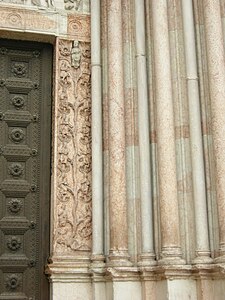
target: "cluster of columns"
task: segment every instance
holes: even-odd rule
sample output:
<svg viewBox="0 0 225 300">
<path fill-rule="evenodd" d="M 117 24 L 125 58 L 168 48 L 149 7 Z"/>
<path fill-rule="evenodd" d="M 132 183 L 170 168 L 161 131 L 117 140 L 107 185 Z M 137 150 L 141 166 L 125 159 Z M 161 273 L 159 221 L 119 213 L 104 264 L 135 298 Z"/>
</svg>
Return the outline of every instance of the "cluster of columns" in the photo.
<svg viewBox="0 0 225 300">
<path fill-rule="evenodd" d="M 162 262 L 180 263 L 181 254 L 177 194 L 175 148 L 172 91 L 171 83 L 167 9 L 166 1 L 161 0 L 154 3 L 153 8 L 153 24 L 155 51 L 156 84 L 158 145 L 160 189 L 160 201 L 162 244 Z M 108 87 L 109 109 L 109 164 L 110 180 L 109 184 L 110 206 L 110 260 L 119 264 L 123 263 L 127 264 L 129 259 L 128 250 L 127 207 L 126 199 L 125 140 L 124 95 L 123 53 L 122 48 L 122 5 L 120 0 L 108 2 L 108 47 L 109 51 L 108 58 L 108 76 L 110 80 Z M 145 33 L 145 18 L 144 1 L 135 1 L 136 56 L 137 76 L 138 104 L 139 141 L 140 163 L 141 225 L 142 239 L 140 261 L 150 264 L 155 264 L 153 221 L 153 208 L 151 186 L 151 179 L 149 125 L 147 79 Z M 98 193 L 102 190 L 102 162 L 99 158 L 102 140 L 100 124 L 101 116 L 101 86 L 95 82 L 100 79 L 100 41 L 99 28 L 100 24 L 99 15 L 100 7 L 98 1 L 92 4 L 92 105 L 93 109 L 92 114 L 93 162 L 93 255 L 103 255 L 103 222 L 102 218 L 103 208 L 103 196 Z M 99 22 L 97 27 L 96 20 Z"/>
<path fill-rule="evenodd" d="M 174 112 L 168 20 L 168 2 L 164 0 L 151 1 L 152 25 L 152 41 L 154 45 L 155 98 L 156 112 L 159 195 L 160 232 L 160 257 L 158 264 L 183 264 L 180 235 L 178 194 L 177 187 Z M 123 47 L 122 0 L 107 1 L 107 25 L 108 69 L 109 141 L 109 225 L 110 243 L 108 260 L 113 265 L 126 266 L 130 265 L 128 249 L 128 233 L 127 216 L 128 210 L 126 196 L 125 117 L 124 94 Z M 183 16 L 183 28 L 185 51 L 191 154 L 193 197 L 195 212 L 196 258 L 192 263 L 208 263 L 212 262 L 209 242 L 208 218 L 201 123 L 200 98 L 198 78 L 195 29 L 193 4 L 191 0 L 181 0 Z M 156 264 L 154 240 L 152 184 L 151 173 L 150 128 L 148 107 L 149 103 L 148 94 L 146 57 L 145 0 L 134 0 L 136 63 L 139 143 L 141 235 L 141 252 L 139 256 L 139 264 Z M 214 144 L 214 152 L 216 164 L 217 200 L 219 218 L 220 260 L 224 261 L 225 251 L 225 223 L 224 219 L 225 187 L 225 124 L 224 120 L 225 104 L 225 60 L 219 0 L 206 0 L 203 5 L 204 11 L 205 26 L 212 112 L 212 125 Z M 100 24 L 100 0 L 91 1 L 92 63 L 92 146 L 93 186 L 93 257 L 103 260 L 104 256 L 103 180 L 102 133 L 101 43 Z"/>
</svg>

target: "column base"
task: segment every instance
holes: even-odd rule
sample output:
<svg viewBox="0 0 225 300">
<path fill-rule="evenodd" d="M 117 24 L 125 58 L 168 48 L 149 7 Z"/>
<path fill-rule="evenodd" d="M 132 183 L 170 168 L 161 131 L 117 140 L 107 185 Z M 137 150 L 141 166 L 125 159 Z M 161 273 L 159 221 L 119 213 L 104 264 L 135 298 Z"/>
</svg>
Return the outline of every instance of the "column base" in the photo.
<svg viewBox="0 0 225 300">
<path fill-rule="evenodd" d="M 214 259 L 214 262 L 217 263 L 225 263 L 225 244 L 222 243 L 220 246 L 219 252 L 219 256 Z"/>
<path fill-rule="evenodd" d="M 153 253 L 142 253 L 139 257 L 138 266 L 142 267 L 149 266 L 155 266 L 157 264 L 155 254 Z"/>
<path fill-rule="evenodd" d="M 101 254 L 95 255 L 94 253 L 91 257 L 92 264 L 97 265 L 105 265 L 105 256 Z"/>
<path fill-rule="evenodd" d="M 214 260 L 214 263 L 219 264 L 225 264 L 225 255 L 221 255 L 223 256 L 216 257 Z"/>
<path fill-rule="evenodd" d="M 92 278 L 93 282 L 100 282 L 104 281 L 104 276 L 106 271 L 105 256 L 103 255 L 92 255 L 92 262 L 90 266 L 90 269 L 92 273 Z"/>
<path fill-rule="evenodd" d="M 161 253 L 160 258 L 158 262 L 159 265 L 183 265 L 186 263 L 184 259 L 182 259 L 182 253 L 180 248 L 178 247 L 166 247 L 164 248 L 163 248 Z"/>
<path fill-rule="evenodd" d="M 88 300 L 92 300 L 92 282 L 91 273 L 89 269 L 90 263 L 90 259 L 83 256 L 78 258 L 74 257 L 64 257 L 55 257 L 51 258 L 50 263 L 46 267 L 46 273 L 49 277 L 51 294 L 49 298 L 52 300 L 71 299 L 76 300 L 82 299 Z"/>
<path fill-rule="evenodd" d="M 109 254 L 108 259 L 107 265 L 110 267 L 120 267 L 132 266 L 132 263 L 130 261 L 130 257 L 127 250 L 110 250 Z"/>
<path fill-rule="evenodd" d="M 210 256 L 210 252 L 208 251 L 196 251 L 196 258 L 191 262 L 194 264 L 209 264 L 213 262 L 213 260 Z"/>
</svg>

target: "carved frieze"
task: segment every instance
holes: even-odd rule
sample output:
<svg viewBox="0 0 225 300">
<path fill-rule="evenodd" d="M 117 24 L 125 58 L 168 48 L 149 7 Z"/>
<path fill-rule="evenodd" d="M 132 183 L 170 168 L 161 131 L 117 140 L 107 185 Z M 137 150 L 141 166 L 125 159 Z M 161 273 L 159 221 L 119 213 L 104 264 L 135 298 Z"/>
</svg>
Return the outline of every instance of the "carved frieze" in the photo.
<svg viewBox="0 0 225 300">
<path fill-rule="evenodd" d="M 67 10 L 73 10 L 78 11 L 80 8 L 82 4 L 83 0 L 64 0 L 65 8 Z"/>
<path fill-rule="evenodd" d="M 67 36 L 67 38 L 73 40 L 86 41 L 90 42 L 90 15 L 79 12 L 79 13 L 68 11 L 68 14 L 62 13 L 61 14 L 62 10 L 59 11 L 56 9 L 55 13 L 43 7 L 43 9 L 35 9 L 39 7 L 34 5 L 25 8 L 25 6 L 14 6 L 6 7 L 1 0 L 0 1 L 1 10 L 0 27 L 3 29 L 8 29 L 12 30 L 15 29 L 21 31 L 29 31 L 41 33 L 47 32 L 47 33 L 55 35 L 56 33 L 60 36 Z M 23 78 L 27 76 L 26 65 L 18 64 L 16 65 L 12 65 L 12 73 L 14 77 L 18 77 Z M 41 54 L 37 51 L 33 52 L 34 57 L 37 57 Z M 0 49 L 1 54 L 5 54 L 6 49 Z M 0 86 L 4 86 L 4 82 L 0 80 Z"/>
<path fill-rule="evenodd" d="M 0 26 L 2 28 L 7 28 L 23 30 L 43 31 L 50 32 L 55 32 L 57 27 L 57 23 L 55 15 L 43 14 L 40 11 L 28 9 L 24 9 L 20 7 L 16 8 L 1 7 L 1 11 Z M 25 66 L 14 66 L 13 64 L 12 68 L 12 72 L 16 75 L 22 77 L 26 74 Z M 4 49 L 0 50 L 4 52 Z M 22 68 L 20 72 L 20 67 Z M 36 55 L 34 52 L 34 56 Z M 1 85 L 4 83 L 0 83 Z"/>
<path fill-rule="evenodd" d="M 42 6 L 46 7 L 46 6 L 50 8 L 50 7 L 54 7 L 55 6 L 54 1 L 55 0 L 0 0 L 1 3 L 9 3 L 14 4 L 29 5 L 38 6 Z"/>
<path fill-rule="evenodd" d="M 56 164 L 57 168 L 56 181 L 57 194 L 55 208 L 54 252 L 66 254 L 71 253 L 77 250 L 90 250 L 91 246 L 91 111 L 90 88 L 90 43 L 76 41 L 74 42 L 63 40 L 59 40 L 58 45 L 58 72 L 57 76 L 58 94 L 56 115 L 57 137 L 57 159 Z"/>
<path fill-rule="evenodd" d="M 0 3 L 5 4 L 11 4 L 20 6 L 24 6 L 36 8 L 46 8 L 51 10 L 54 9 L 64 9 L 69 12 L 88 13 L 90 12 L 90 0 L 0 0 Z"/>
<path fill-rule="evenodd" d="M 90 13 L 90 0 L 64 0 L 64 9 L 69 12 L 73 13 L 77 12 L 78 13 Z"/>
<path fill-rule="evenodd" d="M 40 6 L 46 6 L 47 4 L 47 7 L 54 7 L 54 0 L 44 0 L 46 1 L 40 0 L 31 0 L 31 2 L 33 5 Z"/>
</svg>

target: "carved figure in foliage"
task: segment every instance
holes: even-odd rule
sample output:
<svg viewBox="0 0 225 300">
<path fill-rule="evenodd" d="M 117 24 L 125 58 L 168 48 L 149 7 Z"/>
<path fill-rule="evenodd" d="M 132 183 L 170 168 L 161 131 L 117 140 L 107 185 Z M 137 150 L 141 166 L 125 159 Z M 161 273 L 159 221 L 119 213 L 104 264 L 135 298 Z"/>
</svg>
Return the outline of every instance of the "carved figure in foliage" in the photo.
<svg viewBox="0 0 225 300">
<path fill-rule="evenodd" d="M 81 51 L 79 47 L 79 43 L 78 41 L 74 41 L 73 43 L 73 47 L 71 51 L 71 58 L 72 62 L 71 64 L 74 68 L 78 68 L 80 65 L 81 55 Z"/>
</svg>

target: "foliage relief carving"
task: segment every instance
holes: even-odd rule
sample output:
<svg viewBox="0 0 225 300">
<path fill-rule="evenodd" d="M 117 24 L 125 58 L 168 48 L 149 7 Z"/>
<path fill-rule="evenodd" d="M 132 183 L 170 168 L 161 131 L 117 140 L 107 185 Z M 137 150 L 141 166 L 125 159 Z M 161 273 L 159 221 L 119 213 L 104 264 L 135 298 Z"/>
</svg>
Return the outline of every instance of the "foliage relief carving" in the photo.
<svg viewBox="0 0 225 300">
<path fill-rule="evenodd" d="M 74 10 L 78 11 L 81 4 L 82 0 L 64 0 L 65 8 L 67 10 L 72 10 L 76 9 Z"/>
<path fill-rule="evenodd" d="M 58 62 L 59 66 L 58 83 L 57 134 L 58 134 L 57 143 L 57 199 L 55 223 L 54 246 L 56 252 L 64 253 L 73 252 L 77 250 L 91 250 L 91 110 L 90 87 L 90 43 L 82 42 L 74 42 L 59 40 L 59 57 Z"/>
<path fill-rule="evenodd" d="M 54 0 L 28 0 L 30 1 L 26 0 L 0 0 L 0 4 L 1 2 L 6 3 L 21 4 L 25 5 L 23 4 L 31 5 L 29 4 L 36 6 L 46 6 L 50 8 L 54 7 L 55 5 Z"/>
</svg>

